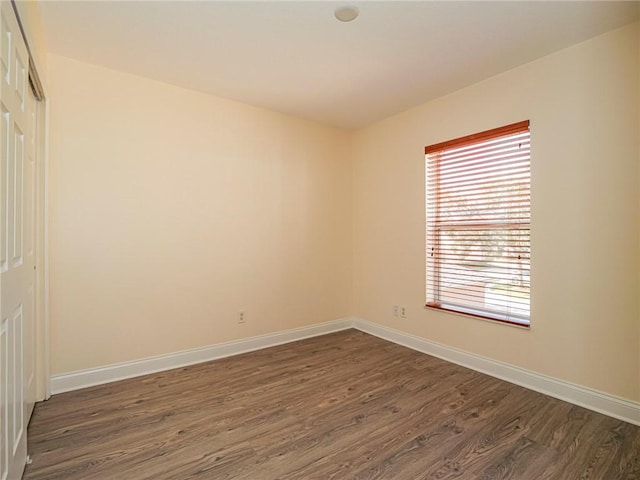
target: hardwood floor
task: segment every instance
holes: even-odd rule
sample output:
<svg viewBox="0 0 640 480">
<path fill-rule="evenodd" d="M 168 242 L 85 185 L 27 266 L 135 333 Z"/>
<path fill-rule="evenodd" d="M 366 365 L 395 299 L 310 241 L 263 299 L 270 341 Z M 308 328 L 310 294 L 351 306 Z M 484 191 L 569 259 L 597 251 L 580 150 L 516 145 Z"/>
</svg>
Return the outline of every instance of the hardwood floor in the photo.
<svg viewBox="0 0 640 480">
<path fill-rule="evenodd" d="M 335 479 L 382 479 L 405 480 L 430 479 L 559 479 L 640 479 L 640 428 L 355 331 L 349 330 L 247 354 L 55 396 L 36 407 L 29 431 L 29 451 L 34 462 L 26 468 L 24 480 L 165 480 L 220 479 L 254 480 Z"/>
</svg>

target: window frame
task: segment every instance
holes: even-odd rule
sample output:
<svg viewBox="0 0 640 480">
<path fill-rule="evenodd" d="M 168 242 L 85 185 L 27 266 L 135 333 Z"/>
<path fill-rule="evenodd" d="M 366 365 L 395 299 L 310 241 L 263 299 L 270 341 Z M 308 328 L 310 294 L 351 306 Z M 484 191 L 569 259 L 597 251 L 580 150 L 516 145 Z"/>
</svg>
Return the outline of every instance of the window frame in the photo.
<svg viewBox="0 0 640 480">
<path fill-rule="evenodd" d="M 436 220 L 430 218 L 429 196 L 436 196 L 434 208 L 437 210 L 441 205 L 440 193 L 429 192 L 429 165 L 433 164 L 440 168 L 439 158 L 433 159 L 437 155 L 444 155 L 444 152 L 471 146 L 517 134 L 527 133 L 530 143 L 530 120 L 515 123 L 435 144 L 425 147 L 425 162 L 426 238 L 425 287 L 426 308 L 527 328 L 531 326 L 531 306 L 530 283 L 531 256 L 530 252 L 531 242 L 531 156 L 530 145 L 527 160 L 527 189 L 528 201 L 526 205 L 527 222 L 488 221 L 477 228 L 479 232 L 490 232 L 508 231 L 516 224 L 515 231 L 527 230 L 527 244 L 528 256 L 525 268 L 521 266 L 517 270 L 521 278 L 528 272 L 529 304 L 528 316 L 508 311 L 513 307 L 503 308 L 504 314 L 488 310 L 485 304 L 478 308 L 462 305 L 457 305 L 453 302 L 439 302 L 444 283 L 441 268 L 448 265 L 442 259 L 442 253 L 437 260 L 429 261 L 430 251 L 440 251 L 443 235 L 434 232 L 442 232 L 443 227 L 450 231 L 469 231 L 469 225 L 461 222 L 447 225 L 437 220 L 438 214 L 435 214 Z M 441 188 L 439 177 L 434 181 L 437 188 Z M 510 247 L 519 240 L 509 240 Z M 485 284 L 488 277 L 480 277 Z M 430 263 L 436 271 L 430 272 Z M 509 182 L 508 186 L 518 185 Z M 439 169 L 434 175 L 439 176 Z M 430 231 L 430 224 L 435 231 Z M 470 299 L 473 294 L 466 294 Z M 452 260 L 449 265 L 455 265 Z M 480 250 L 483 254 L 487 250 Z M 475 161 L 471 157 L 470 162 Z"/>
</svg>

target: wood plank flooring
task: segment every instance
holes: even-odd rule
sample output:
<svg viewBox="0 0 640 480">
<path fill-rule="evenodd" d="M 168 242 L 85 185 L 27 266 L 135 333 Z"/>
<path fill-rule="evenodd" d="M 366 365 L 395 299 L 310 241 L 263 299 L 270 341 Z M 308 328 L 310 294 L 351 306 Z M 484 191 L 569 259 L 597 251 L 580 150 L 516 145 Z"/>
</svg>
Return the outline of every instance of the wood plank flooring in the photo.
<svg viewBox="0 0 640 480">
<path fill-rule="evenodd" d="M 29 451 L 34 462 L 26 468 L 24 480 L 153 480 L 230 479 L 239 480 L 366 479 L 414 480 L 421 479 L 517 479 L 521 480 L 570 479 L 640 480 L 640 428 L 355 331 L 349 330 L 247 354 L 55 396 L 36 407 L 29 431 Z"/>
</svg>

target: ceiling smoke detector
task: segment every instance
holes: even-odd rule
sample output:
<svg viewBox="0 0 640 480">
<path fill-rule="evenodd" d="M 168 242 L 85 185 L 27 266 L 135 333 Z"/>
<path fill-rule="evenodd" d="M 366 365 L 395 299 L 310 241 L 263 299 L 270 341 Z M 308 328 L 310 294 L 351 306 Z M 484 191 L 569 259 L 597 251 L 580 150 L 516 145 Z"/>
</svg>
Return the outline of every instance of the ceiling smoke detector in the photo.
<svg viewBox="0 0 640 480">
<path fill-rule="evenodd" d="M 344 6 L 336 8 L 335 12 L 335 16 L 339 21 L 344 22 L 349 22 L 353 21 L 357 17 L 359 13 L 359 9 L 355 6 L 350 5 L 348 6 Z"/>
</svg>

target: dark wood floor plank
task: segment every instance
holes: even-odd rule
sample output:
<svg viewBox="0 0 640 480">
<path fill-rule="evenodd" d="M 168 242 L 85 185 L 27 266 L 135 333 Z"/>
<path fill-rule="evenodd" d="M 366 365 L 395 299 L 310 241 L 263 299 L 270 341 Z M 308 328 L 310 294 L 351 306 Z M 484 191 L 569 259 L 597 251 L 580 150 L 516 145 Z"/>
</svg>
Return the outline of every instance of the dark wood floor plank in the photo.
<svg viewBox="0 0 640 480">
<path fill-rule="evenodd" d="M 616 456 L 610 464 L 603 478 L 623 478 L 626 480 L 640 480 L 640 436 L 636 431 L 637 427 L 624 423 L 621 435 L 621 447 Z"/>
<path fill-rule="evenodd" d="M 24 480 L 234 480 L 383 479 L 396 480 L 443 479 L 467 479 L 570 480 L 576 478 L 640 480 L 640 428 L 604 416 L 359 332 L 350 330 L 210 362 L 59 395 L 37 406 L 29 429 L 29 451 L 34 462 L 26 468 Z"/>
<path fill-rule="evenodd" d="M 526 420 L 546 407 L 546 397 L 539 395 L 522 395 L 522 387 L 511 385 L 507 386 L 501 382 L 503 389 L 508 387 L 508 395 L 497 403 L 493 398 L 490 404 L 484 405 L 482 409 L 473 409 L 465 414 L 472 422 L 466 421 L 467 427 L 474 426 L 465 432 L 465 441 L 457 443 L 450 448 L 440 446 L 444 454 L 439 460 L 428 467 L 420 477 L 425 479 L 438 478 L 446 478 L 458 476 L 465 472 L 475 475 L 480 473 L 486 468 L 487 458 L 498 458 L 505 454 L 521 438 L 529 432 L 529 426 Z"/>
<path fill-rule="evenodd" d="M 588 457 L 579 478 L 584 479 L 597 479 L 604 478 L 605 474 L 613 463 L 618 454 L 622 451 L 625 439 L 626 430 L 625 425 L 611 418 L 604 418 L 600 428 L 602 432 L 598 437 L 591 439 L 597 446 L 590 458 Z M 640 455 L 640 450 L 638 450 L 636 455 Z"/>
<path fill-rule="evenodd" d="M 477 480 L 504 480 L 537 479 L 556 459 L 556 452 L 533 441 L 528 438 L 523 436 L 517 440 L 511 449 L 501 458 L 496 461 L 482 473 L 477 476 Z"/>
<path fill-rule="evenodd" d="M 463 384 L 441 393 L 437 398 L 430 397 L 426 391 L 406 396 L 411 402 L 399 402 L 393 406 L 398 407 L 401 418 L 416 419 L 412 422 L 400 421 L 389 425 L 385 428 L 376 431 L 367 436 L 368 442 L 356 443 L 351 453 L 357 459 L 349 464 L 349 470 L 363 469 L 370 475 L 381 467 L 372 464 L 372 459 L 382 458 L 385 463 L 398 461 L 393 455 L 420 436 L 437 434 L 441 435 L 439 441 L 441 446 L 447 441 L 457 443 L 458 437 L 463 436 L 465 429 L 470 428 L 468 419 L 479 418 L 469 414 L 487 405 L 498 405 L 500 400 L 507 396 L 508 390 L 503 382 L 488 385 L 477 395 L 467 395 L 468 391 L 475 389 L 487 382 L 476 376 Z M 311 474 L 320 465 L 312 465 L 299 475 L 290 478 L 304 478 L 304 474 Z M 321 470 L 330 477 L 337 476 L 337 472 L 330 470 Z M 415 466 L 420 470 L 424 469 L 422 463 Z M 423 456 L 421 462 L 427 461 L 429 457 Z M 343 474 L 346 466 L 341 465 Z M 407 409 L 403 403 L 409 403 Z M 362 471 L 359 475 L 367 475 Z"/>
</svg>

